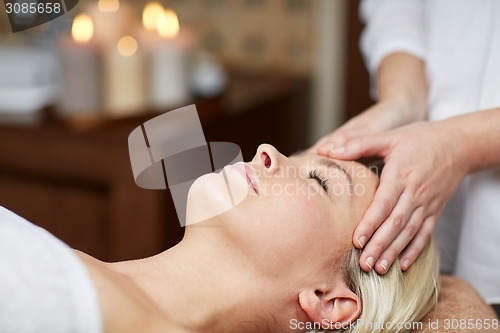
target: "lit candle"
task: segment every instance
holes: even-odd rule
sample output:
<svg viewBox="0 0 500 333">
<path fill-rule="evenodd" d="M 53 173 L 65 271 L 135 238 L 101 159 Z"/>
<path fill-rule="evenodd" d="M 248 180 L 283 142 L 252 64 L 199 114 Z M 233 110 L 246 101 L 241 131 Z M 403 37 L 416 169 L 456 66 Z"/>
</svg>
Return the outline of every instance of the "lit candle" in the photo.
<svg viewBox="0 0 500 333">
<path fill-rule="evenodd" d="M 130 36 L 124 36 L 118 42 L 115 48 L 108 51 L 105 58 L 104 84 L 105 88 L 105 108 L 107 113 L 111 116 L 124 116 L 138 113 L 145 109 L 147 102 L 147 82 L 145 78 L 145 60 L 144 55 L 138 45 L 136 39 Z"/>
<path fill-rule="evenodd" d="M 63 68 L 63 92 L 60 106 L 61 110 L 61 115 L 65 116 L 74 115 L 85 115 L 96 114 L 101 106 L 101 65 L 98 46 L 92 39 L 94 32 L 91 18 L 87 15 L 83 14 L 78 14 L 73 21 L 71 36 L 62 36 L 59 42 L 59 47 Z"/>
<path fill-rule="evenodd" d="M 151 80 L 150 95 L 152 107 L 156 109 L 163 109 L 184 103 L 189 97 L 186 68 L 187 51 L 191 46 L 192 42 L 186 33 L 180 34 L 179 22 L 176 13 L 168 9 L 157 19 L 157 31 L 159 35 L 159 40 L 151 47 L 151 61 L 150 74 Z"/>
<path fill-rule="evenodd" d="M 159 37 L 157 31 L 158 20 L 164 15 L 164 7 L 158 2 L 154 1 L 150 2 L 144 7 L 142 17 L 142 28 L 140 31 L 139 36 L 141 44 L 150 52 L 154 44 L 159 41 Z"/>
<path fill-rule="evenodd" d="M 95 39 L 102 45 L 110 46 L 115 45 L 119 38 L 122 36 L 130 34 L 135 28 L 133 24 L 135 21 L 135 12 L 132 6 L 126 3 L 121 3 L 117 0 L 100 0 L 97 2 L 91 2 L 85 7 L 85 11 L 89 13 L 94 22 L 95 32 Z"/>
<path fill-rule="evenodd" d="M 164 7 L 158 2 L 154 1 L 147 4 L 144 9 L 142 19 L 143 25 L 146 30 L 156 32 L 159 19 L 164 15 Z"/>
</svg>

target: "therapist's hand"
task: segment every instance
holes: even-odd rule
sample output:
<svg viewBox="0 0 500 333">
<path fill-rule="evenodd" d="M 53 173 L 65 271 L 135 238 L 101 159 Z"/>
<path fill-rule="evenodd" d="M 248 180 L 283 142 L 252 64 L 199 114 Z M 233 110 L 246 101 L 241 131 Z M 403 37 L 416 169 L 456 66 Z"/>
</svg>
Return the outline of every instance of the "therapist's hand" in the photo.
<svg viewBox="0 0 500 333">
<path fill-rule="evenodd" d="M 374 134 L 383 132 L 414 120 L 416 113 L 412 102 L 406 98 L 392 98 L 378 102 L 360 114 L 352 118 L 343 125 L 333 132 L 319 139 L 312 147 L 308 149 L 312 152 L 316 152 L 318 148 L 331 149 L 335 147 L 341 147 L 349 140 L 353 138 L 369 134 Z"/>
<path fill-rule="evenodd" d="M 460 134 L 440 122 L 419 122 L 379 134 L 360 136 L 346 140 L 343 146 L 335 149 L 319 148 L 317 153 L 338 159 L 354 160 L 366 156 L 379 156 L 384 158 L 385 165 L 381 175 L 380 183 L 372 203 L 354 232 L 353 243 L 359 248 L 364 248 L 359 265 L 367 272 L 374 267 L 378 273 L 384 274 L 400 253 L 404 250 L 400 258 L 401 269 L 405 270 L 414 262 L 431 236 L 434 226 L 444 207 L 467 173 L 467 167 L 464 161 Z"/>
</svg>

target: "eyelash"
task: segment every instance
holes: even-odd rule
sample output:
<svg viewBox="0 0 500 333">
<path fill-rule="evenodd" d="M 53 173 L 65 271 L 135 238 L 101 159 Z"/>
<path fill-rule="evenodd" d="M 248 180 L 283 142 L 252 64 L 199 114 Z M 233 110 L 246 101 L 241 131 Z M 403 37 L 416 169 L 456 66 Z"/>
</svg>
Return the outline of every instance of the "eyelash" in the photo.
<svg viewBox="0 0 500 333">
<path fill-rule="evenodd" d="M 320 175 L 317 171 L 318 170 L 313 170 L 309 172 L 309 178 L 315 180 L 321 185 L 325 192 L 328 192 L 328 179 L 326 179 Z"/>
</svg>

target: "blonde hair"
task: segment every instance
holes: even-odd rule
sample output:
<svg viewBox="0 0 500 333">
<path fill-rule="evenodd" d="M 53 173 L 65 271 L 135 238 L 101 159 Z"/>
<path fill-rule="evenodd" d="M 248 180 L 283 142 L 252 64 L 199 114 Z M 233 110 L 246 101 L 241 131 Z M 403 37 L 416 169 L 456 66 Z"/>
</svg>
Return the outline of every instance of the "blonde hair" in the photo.
<svg viewBox="0 0 500 333">
<path fill-rule="evenodd" d="M 351 325 L 344 329 L 332 330 L 318 330 L 306 331 L 310 333 L 330 332 L 357 333 L 373 332 L 388 333 L 402 333 L 409 332 L 417 328 L 418 322 L 432 309 L 436 306 L 439 289 L 439 273 L 437 248 L 432 237 L 415 262 L 406 271 L 402 271 L 398 259 L 393 263 L 386 274 L 380 275 L 373 270 L 366 272 L 360 268 L 359 261 L 362 252 L 354 247 L 345 258 L 345 281 L 360 298 L 362 303 L 362 312 L 359 318 Z"/>
</svg>

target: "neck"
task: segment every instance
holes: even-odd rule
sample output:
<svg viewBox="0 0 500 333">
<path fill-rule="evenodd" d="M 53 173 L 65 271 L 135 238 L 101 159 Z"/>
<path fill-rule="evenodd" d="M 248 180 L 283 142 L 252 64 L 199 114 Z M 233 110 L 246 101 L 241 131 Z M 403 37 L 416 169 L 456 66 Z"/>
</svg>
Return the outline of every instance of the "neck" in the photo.
<svg viewBox="0 0 500 333">
<path fill-rule="evenodd" d="M 279 309 L 292 309 L 291 313 L 280 312 L 288 318 L 292 318 L 297 315 L 293 305 L 297 300 L 295 293 L 287 291 L 283 293 L 273 281 L 261 276 L 249 267 L 248 262 L 218 236 L 217 227 L 205 227 L 201 226 L 187 233 L 182 242 L 169 250 L 149 258 L 133 261 L 111 264 L 114 269 L 130 277 L 138 286 L 160 309 L 164 314 L 178 325 L 194 332 L 230 332 L 265 331 L 264 327 L 255 324 L 258 319 L 271 324 L 273 319 L 269 315 Z"/>
</svg>

